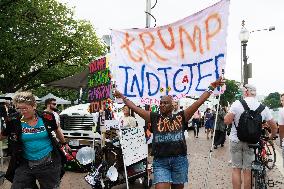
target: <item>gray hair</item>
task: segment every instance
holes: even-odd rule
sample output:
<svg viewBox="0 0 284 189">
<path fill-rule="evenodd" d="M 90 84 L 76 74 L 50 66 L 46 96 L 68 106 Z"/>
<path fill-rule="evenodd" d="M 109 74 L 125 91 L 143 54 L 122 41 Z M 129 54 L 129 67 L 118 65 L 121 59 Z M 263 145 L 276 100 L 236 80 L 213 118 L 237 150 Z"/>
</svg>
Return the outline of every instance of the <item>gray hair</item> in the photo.
<svg viewBox="0 0 284 189">
<path fill-rule="evenodd" d="M 256 87 L 250 84 L 246 84 L 242 87 L 243 91 L 248 91 L 251 96 L 256 96 Z"/>
<path fill-rule="evenodd" d="M 36 105 L 36 101 L 34 96 L 31 92 L 27 91 L 22 91 L 24 92 L 20 92 L 16 93 L 14 97 L 13 96 L 13 101 L 14 105 L 16 105 L 20 103 L 24 103 L 29 105 L 34 106 Z"/>
</svg>

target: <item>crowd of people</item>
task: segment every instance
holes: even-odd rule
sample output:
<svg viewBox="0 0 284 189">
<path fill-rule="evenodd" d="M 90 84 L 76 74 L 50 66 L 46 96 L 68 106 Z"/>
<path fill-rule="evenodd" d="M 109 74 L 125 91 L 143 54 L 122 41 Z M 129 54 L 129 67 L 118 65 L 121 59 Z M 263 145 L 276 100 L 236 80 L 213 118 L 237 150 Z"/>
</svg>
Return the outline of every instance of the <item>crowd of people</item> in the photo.
<svg viewBox="0 0 284 189">
<path fill-rule="evenodd" d="M 188 125 L 190 120 L 194 130 L 194 137 L 198 140 L 200 128 L 204 126 L 205 130 L 205 138 L 208 140 L 213 139 L 214 150 L 225 145 L 226 135 L 229 135 L 229 145 L 232 169 L 232 183 L 233 189 L 247 189 L 251 188 L 251 164 L 254 158 L 254 151 L 248 147 L 248 143 L 239 139 L 237 128 L 243 113 L 248 107 L 251 110 L 258 110 L 261 104 L 256 98 L 256 88 L 250 84 L 245 85 L 241 88 L 243 95 L 243 100 L 236 100 L 229 108 L 221 106 L 217 108 L 218 112 L 209 108 L 202 114 L 199 108 L 210 96 L 216 87 L 222 86 L 224 82 L 221 78 L 211 84 L 205 92 L 190 106 L 184 109 L 179 109 L 179 102 L 173 100 L 173 96 L 163 96 L 160 101 L 159 112 L 151 112 L 139 107 L 117 90 L 115 90 L 113 95 L 117 98 L 123 99 L 125 105 L 122 109 L 123 115 L 119 120 L 121 127 L 138 127 L 134 112 L 150 124 L 150 130 L 153 135 L 152 147 L 154 184 L 156 189 L 180 189 L 184 188 L 184 184 L 188 182 L 189 162 L 187 154 L 187 148 L 184 131 L 188 129 Z M 13 99 L 14 109 L 7 104 L 1 106 L 2 117 L 5 117 L 6 126 L 2 131 L 0 135 L 1 140 L 8 137 L 11 148 L 11 160 L 5 177 L 12 182 L 12 188 L 18 189 L 23 188 L 38 188 L 36 181 L 42 189 L 53 188 L 59 188 L 60 181 L 64 173 L 63 166 L 65 158 L 58 146 L 59 143 L 64 146 L 66 150 L 70 150 L 64 138 L 60 125 L 60 120 L 56 110 L 56 99 L 47 99 L 45 102 L 45 110 L 41 112 L 37 110 L 37 104 L 32 93 L 28 92 L 18 92 Z M 268 108 L 264 107 L 260 112 L 262 119 L 269 127 L 271 132 L 269 137 L 272 138 L 277 135 L 277 126 Z M 281 142 L 284 137 L 284 94 L 282 94 L 280 100 L 283 107 L 279 112 L 279 134 Z M 55 132 L 57 141 L 52 133 Z"/>
</svg>

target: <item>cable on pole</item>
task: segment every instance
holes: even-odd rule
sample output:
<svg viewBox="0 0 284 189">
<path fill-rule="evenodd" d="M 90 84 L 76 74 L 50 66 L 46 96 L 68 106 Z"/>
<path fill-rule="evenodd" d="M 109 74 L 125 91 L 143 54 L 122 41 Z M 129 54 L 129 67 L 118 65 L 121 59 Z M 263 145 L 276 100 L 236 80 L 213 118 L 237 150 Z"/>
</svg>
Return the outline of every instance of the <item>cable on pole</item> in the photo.
<svg viewBox="0 0 284 189">
<path fill-rule="evenodd" d="M 156 19 L 152 14 L 146 11 L 144 12 L 149 15 L 154 19 L 155 23 L 155 25 L 152 27 L 156 27 Z"/>
</svg>

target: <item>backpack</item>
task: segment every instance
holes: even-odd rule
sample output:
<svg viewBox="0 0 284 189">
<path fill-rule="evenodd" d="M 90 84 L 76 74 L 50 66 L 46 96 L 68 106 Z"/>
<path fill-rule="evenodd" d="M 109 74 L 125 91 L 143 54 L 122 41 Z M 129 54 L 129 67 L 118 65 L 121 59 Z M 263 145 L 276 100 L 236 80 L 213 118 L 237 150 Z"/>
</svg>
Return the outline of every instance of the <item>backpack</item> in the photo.
<svg viewBox="0 0 284 189">
<path fill-rule="evenodd" d="M 241 114 L 238 125 L 236 128 L 237 132 L 237 136 L 239 140 L 245 142 L 254 144 L 258 142 L 261 136 L 262 126 L 262 118 L 261 113 L 265 108 L 265 106 L 261 104 L 260 105 L 255 111 L 251 110 L 250 109 L 247 104 L 245 100 L 240 100 L 241 103 L 244 108 L 244 112 Z"/>
</svg>

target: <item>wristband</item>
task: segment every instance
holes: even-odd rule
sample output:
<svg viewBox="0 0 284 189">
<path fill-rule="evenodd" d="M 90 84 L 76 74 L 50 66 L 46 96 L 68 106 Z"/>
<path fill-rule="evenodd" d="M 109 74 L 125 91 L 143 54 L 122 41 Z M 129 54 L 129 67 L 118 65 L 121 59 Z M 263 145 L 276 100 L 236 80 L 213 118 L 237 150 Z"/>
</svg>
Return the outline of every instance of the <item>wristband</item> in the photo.
<svg viewBox="0 0 284 189">
<path fill-rule="evenodd" d="M 215 89 L 213 86 L 209 85 L 207 90 L 206 91 L 210 93 L 211 95 Z"/>
</svg>

